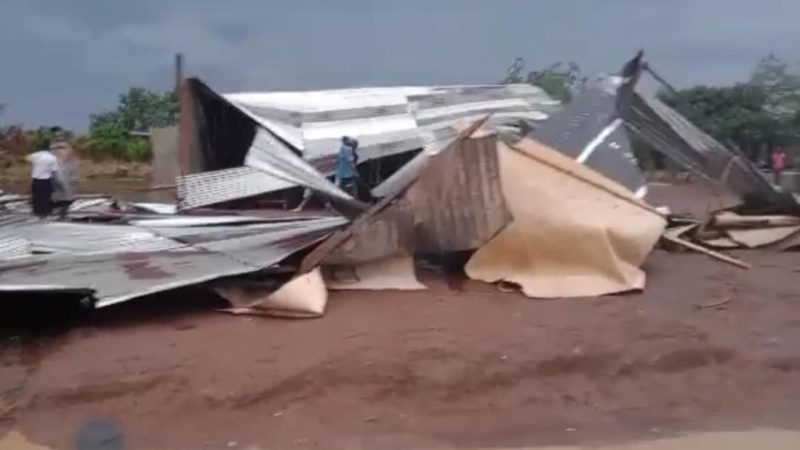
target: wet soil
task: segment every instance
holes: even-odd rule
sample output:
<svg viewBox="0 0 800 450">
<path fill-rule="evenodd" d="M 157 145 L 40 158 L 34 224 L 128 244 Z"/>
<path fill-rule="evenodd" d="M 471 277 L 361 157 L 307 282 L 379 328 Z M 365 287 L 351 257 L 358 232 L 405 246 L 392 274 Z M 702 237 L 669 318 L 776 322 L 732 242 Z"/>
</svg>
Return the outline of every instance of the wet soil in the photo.
<svg viewBox="0 0 800 450">
<path fill-rule="evenodd" d="M 46 322 L 38 328 L 6 327 L 0 342 L 0 433 L 18 429 L 35 442 L 68 449 L 79 427 L 93 419 L 111 420 L 119 426 L 129 449 L 268 448 L 295 449 L 374 449 L 498 447 L 619 443 L 702 430 L 737 430 L 761 427 L 800 429 L 800 298 L 796 284 L 800 263 L 797 254 L 756 251 L 732 253 L 754 265 L 748 272 L 692 253 L 668 253 L 658 250 L 646 261 L 647 285 L 645 292 L 595 298 L 538 301 L 472 281 L 453 282 L 437 274 L 419 273 L 430 289 L 423 292 L 332 292 L 326 316 L 316 320 L 285 320 L 233 317 L 213 311 L 221 305 L 200 290 L 169 294 L 91 313 L 42 305 L 27 314 Z M 706 208 L 688 187 L 673 208 Z"/>
<path fill-rule="evenodd" d="M 3 348 L 0 383 L 5 411 L 2 428 L 19 429 L 35 441 L 66 449 L 78 428 L 91 419 L 111 419 L 123 429 L 130 448 L 222 448 L 233 442 L 275 448 L 395 448 L 402 446 L 437 448 L 612 442 L 697 429 L 724 429 L 766 425 L 790 428 L 800 424 L 795 405 L 800 398 L 800 310 L 795 282 L 800 265 L 795 254 L 755 252 L 740 255 L 756 266 L 748 272 L 692 254 L 668 254 L 657 250 L 647 263 L 648 285 L 645 293 L 583 299 L 536 301 L 470 280 L 454 290 L 440 276 L 422 274 L 428 292 L 363 292 L 333 293 L 324 319 L 295 321 L 233 317 L 213 312 L 214 304 L 164 298 L 81 317 L 62 333 L 26 338 Z M 729 298 L 730 302 L 718 308 L 697 308 Z"/>
</svg>

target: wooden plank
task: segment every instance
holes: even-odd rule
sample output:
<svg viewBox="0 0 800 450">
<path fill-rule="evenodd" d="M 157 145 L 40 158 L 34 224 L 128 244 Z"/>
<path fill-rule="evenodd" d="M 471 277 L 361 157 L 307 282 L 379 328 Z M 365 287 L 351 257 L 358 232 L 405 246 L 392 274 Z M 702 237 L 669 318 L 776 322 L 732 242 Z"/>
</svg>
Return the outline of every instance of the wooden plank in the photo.
<svg viewBox="0 0 800 450">
<path fill-rule="evenodd" d="M 743 261 L 706 248 L 699 245 L 683 239 L 666 234 L 661 237 L 667 240 L 683 247 L 699 252 L 716 259 L 730 264 L 745 269 L 750 269 L 751 265 Z"/>
</svg>

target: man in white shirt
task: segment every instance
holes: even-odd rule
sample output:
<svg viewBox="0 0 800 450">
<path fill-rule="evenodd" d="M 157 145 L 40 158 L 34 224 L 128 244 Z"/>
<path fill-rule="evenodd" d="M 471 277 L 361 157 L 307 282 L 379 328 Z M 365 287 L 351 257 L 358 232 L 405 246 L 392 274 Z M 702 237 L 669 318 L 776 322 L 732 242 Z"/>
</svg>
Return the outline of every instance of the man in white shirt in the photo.
<svg viewBox="0 0 800 450">
<path fill-rule="evenodd" d="M 45 149 L 37 151 L 27 156 L 26 160 L 30 162 L 32 166 L 31 175 L 32 181 L 31 190 L 33 210 L 34 214 L 42 218 L 47 217 L 52 210 L 53 179 L 54 175 L 58 169 L 58 161 L 56 157 L 49 149 L 49 142 L 46 142 Z"/>
</svg>

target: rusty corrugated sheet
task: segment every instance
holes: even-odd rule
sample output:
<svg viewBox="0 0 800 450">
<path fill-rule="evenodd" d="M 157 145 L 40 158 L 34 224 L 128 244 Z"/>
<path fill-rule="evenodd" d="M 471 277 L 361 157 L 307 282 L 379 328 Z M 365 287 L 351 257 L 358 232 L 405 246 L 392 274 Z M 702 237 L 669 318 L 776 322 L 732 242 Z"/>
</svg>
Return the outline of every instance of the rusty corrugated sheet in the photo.
<svg viewBox="0 0 800 450">
<path fill-rule="evenodd" d="M 420 172 L 416 182 L 409 188 L 404 197 L 409 203 L 415 224 L 415 243 L 419 251 L 438 253 L 476 249 L 489 240 L 509 222 L 511 217 L 506 206 L 501 187 L 496 147 L 497 137 L 493 134 L 480 137 L 464 139 L 448 150 L 432 157 Z"/>
<path fill-rule="evenodd" d="M 630 130 L 651 145 L 654 149 L 681 166 L 711 183 L 724 182 L 730 190 L 738 195 L 751 208 L 772 207 L 778 210 L 797 212 L 800 208 L 793 197 L 779 191 L 751 161 L 734 149 L 730 149 L 703 131 L 679 113 L 655 97 L 641 94 L 636 92 L 632 100 L 631 111 L 627 120 L 627 125 Z"/>
<path fill-rule="evenodd" d="M 346 223 L 343 218 L 326 218 L 273 224 L 206 226 L 167 226 L 168 221 L 151 221 L 151 228 L 171 237 L 160 238 L 173 244 L 159 251 L 143 251 L 152 247 L 149 240 L 144 240 L 144 246 L 134 240 L 135 246 L 116 246 L 112 236 L 128 239 L 121 231 L 137 229 L 152 237 L 152 232 L 139 227 L 112 225 L 95 225 L 94 234 L 107 233 L 102 244 L 109 248 L 104 252 L 65 252 L 49 255 L 32 255 L 10 259 L 0 259 L 0 292 L 13 293 L 36 292 L 84 292 L 94 298 L 96 308 L 104 307 L 158 292 L 218 279 L 224 277 L 256 272 L 270 267 L 292 254 L 313 244 Z M 102 227 L 109 229 L 101 232 Z"/>
<path fill-rule="evenodd" d="M 413 219 L 405 202 L 398 202 L 376 214 L 371 220 L 365 223 L 349 238 L 323 260 L 323 264 L 338 265 L 360 264 L 366 262 L 379 260 L 399 253 L 412 254 L 414 249 Z"/>
</svg>

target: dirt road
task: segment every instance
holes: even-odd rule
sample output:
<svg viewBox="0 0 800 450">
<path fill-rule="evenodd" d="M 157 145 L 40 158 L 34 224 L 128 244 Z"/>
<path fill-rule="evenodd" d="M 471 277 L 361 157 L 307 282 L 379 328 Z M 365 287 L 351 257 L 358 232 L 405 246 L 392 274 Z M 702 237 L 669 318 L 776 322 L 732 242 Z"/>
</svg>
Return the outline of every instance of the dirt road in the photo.
<svg viewBox="0 0 800 450">
<path fill-rule="evenodd" d="M 16 428 L 36 442 L 67 449 L 77 429 L 92 418 L 111 419 L 123 429 L 130 448 L 232 448 L 253 444 L 269 448 L 437 448 L 598 443 L 668 435 L 682 430 L 735 429 L 767 425 L 792 429 L 800 423 L 796 406 L 800 393 L 800 305 L 796 290 L 797 255 L 749 251 L 741 255 L 756 266 L 747 272 L 691 254 L 668 254 L 656 251 L 645 266 L 649 277 L 646 293 L 598 298 L 546 301 L 528 300 L 517 294 L 498 292 L 493 286 L 469 282 L 456 291 L 434 275 L 421 276 L 431 289 L 420 293 L 370 292 L 333 294 L 326 317 L 317 320 L 291 321 L 240 318 L 214 313 L 206 302 L 189 308 L 190 299 L 163 298 L 108 310 L 79 321 L 62 334 L 36 340 L 10 341 L 1 352 L 0 384 L 5 415 L 0 432 Z M 696 306 L 729 299 L 721 309 L 700 309 Z"/>
</svg>

